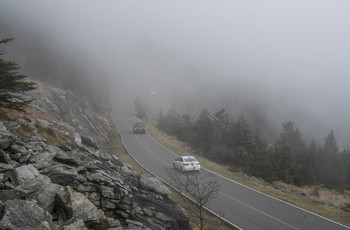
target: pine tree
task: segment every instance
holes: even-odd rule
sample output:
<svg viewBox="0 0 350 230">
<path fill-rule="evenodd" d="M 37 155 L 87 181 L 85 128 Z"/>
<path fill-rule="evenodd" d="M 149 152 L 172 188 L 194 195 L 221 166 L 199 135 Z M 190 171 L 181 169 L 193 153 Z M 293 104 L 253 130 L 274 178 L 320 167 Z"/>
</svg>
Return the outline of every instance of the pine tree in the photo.
<svg viewBox="0 0 350 230">
<path fill-rule="evenodd" d="M 349 148 L 345 149 L 344 149 L 341 155 L 341 162 L 343 162 L 345 176 L 345 180 L 346 188 L 349 189 L 350 189 L 350 152 Z"/>
<path fill-rule="evenodd" d="M 237 121 L 238 122 L 233 123 L 230 128 L 230 138 L 227 142 L 227 146 L 232 149 L 233 149 L 232 153 L 235 165 L 241 167 L 245 167 L 249 152 L 252 150 L 252 140 L 253 140 L 251 131 L 250 130 L 250 126 L 246 120 L 245 119 L 243 114 L 242 114 Z"/>
<path fill-rule="evenodd" d="M 325 185 L 326 187 L 333 188 L 341 187 L 345 181 L 345 175 L 343 165 L 341 161 L 340 162 L 339 150 L 336 139 L 332 130 L 326 137 L 324 140 L 324 143 L 321 148 L 321 153 L 318 160 L 318 173 L 319 181 Z"/>
<path fill-rule="evenodd" d="M 267 181 L 271 182 L 277 179 L 276 174 L 276 168 L 274 164 L 275 163 L 274 158 L 274 154 L 273 149 L 269 147 L 267 143 L 262 139 L 258 133 L 256 133 L 253 138 L 253 148 L 250 150 L 246 164 L 246 169 L 249 174 L 258 177 L 260 177 Z"/>
<path fill-rule="evenodd" d="M 244 117 L 243 113 L 238 119 L 237 122 L 234 123 L 231 128 L 231 139 L 232 137 L 231 144 L 235 147 L 243 147 L 247 149 L 247 150 L 251 147 L 252 141 L 252 134 L 250 130 L 250 126 L 249 124 Z"/>
<path fill-rule="evenodd" d="M 294 128 L 294 123 L 291 121 L 282 123 L 282 131 L 280 135 L 280 139 L 277 142 L 275 148 L 281 179 L 289 183 L 296 184 L 305 184 L 308 180 L 308 176 L 306 166 L 304 161 L 306 152 L 306 149 L 300 134 L 299 130 Z"/>
<path fill-rule="evenodd" d="M 229 141 L 230 135 L 230 128 L 231 122 L 227 113 L 225 109 L 221 109 L 220 111 L 214 113 L 211 117 L 211 118 L 213 122 L 213 128 L 214 138 L 216 143 L 214 144 L 217 145 L 225 144 Z"/>
<path fill-rule="evenodd" d="M 7 61 L 1 58 L 0 59 L 0 108 L 6 108 L 13 109 L 23 111 L 23 107 L 31 102 L 33 100 L 25 100 L 19 93 L 30 91 L 35 89 L 35 83 L 31 82 L 21 81 L 28 76 L 23 75 L 18 72 L 20 68 L 16 63 L 11 61 Z M 12 38 L 0 40 L 0 44 L 6 44 L 14 39 Z M 0 56 L 5 53 L 0 52 Z"/>
<path fill-rule="evenodd" d="M 194 129 L 195 135 L 193 139 L 193 143 L 195 147 L 207 154 L 210 152 L 212 145 L 211 147 L 213 136 L 213 125 L 210 114 L 207 110 L 208 109 L 203 109 L 194 125 Z"/>
</svg>

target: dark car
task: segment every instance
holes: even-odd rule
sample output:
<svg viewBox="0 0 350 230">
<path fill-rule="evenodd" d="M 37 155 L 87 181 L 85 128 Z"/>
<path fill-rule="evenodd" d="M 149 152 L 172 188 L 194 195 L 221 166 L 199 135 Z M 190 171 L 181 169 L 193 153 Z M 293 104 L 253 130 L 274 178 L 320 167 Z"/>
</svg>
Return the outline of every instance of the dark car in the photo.
<svg viewBox="0 0 350 230">
<path fill-rule="evenodd" d="M 144 134 L 146 133 L 146 127 L 144 123 L 140 122 L 136 122 L 133 126 L 133 133 L 137 133 Z"/>
</svg>

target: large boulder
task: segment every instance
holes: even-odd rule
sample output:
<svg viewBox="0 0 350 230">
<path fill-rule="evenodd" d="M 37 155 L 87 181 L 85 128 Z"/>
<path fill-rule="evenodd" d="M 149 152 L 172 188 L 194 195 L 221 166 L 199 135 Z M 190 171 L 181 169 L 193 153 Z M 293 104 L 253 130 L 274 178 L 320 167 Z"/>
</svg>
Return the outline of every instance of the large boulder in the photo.
<svg viewBox="0 0 350 230">
<path fill-rule="evenodd" d="M 56 153 L 51 152 L 47 151 L 45 151 L 43 152 L 37 153 L 37 155 L 31 157 L 29 160 L 33 166 L 40 170 L 43 169 L 48 168 L 52 166 L 54 157 L 55 157 Z"/>
<path fill-rule="evenodd" d="M 89 201 L 87 197 L 80 193 L 74 191 L 69 185 L 59 190 L 56 196 L 56 208 L 58 215 L 58 222 L 63 223 L 67 221 L 72 218 L 77 218 L 82 220 L 86 224 L 90 224 L 94 223 L 98 225 L 99 224 L 104 225 L 104 215 L 103 211 L 98 209 L 91 201 Z"/>
<path fill-rule="evenodd" d="M 171 195 L 171 193 L 169 189 L 157 178 L 151 175 L 147 174 L 141 174 L 139 179 L 139 183 L 142 188 L 155 192 L 161 195 Z"/>
<path fill-rule="evenodd" d="M 40 189 L 35 192 L 32 193 L 27 196 L 27 200 L 31 200 L 36 202 L 40 207 L 49 212 L 52 213 L 55 205 L 55 200 L 57 192 L 63 187 L 57 184 L 50 183 L 44 185 L 40 187 Z"/>
<path fill-rule="evenodd" d="M 24 165 L 14 169 L 13 172 L 14 181 L 13 184 L 17 186 L 22 184 L 24 182 L 30 180 L 34 182 L 35 181 L 41 184 L 46 184 L 51 182 L 49 178 L 48 177 L 41 174 L 39 172 L 33 165 Z"/>
<path fill-rule="evenodd" d="M 69 185 L 77 179 L 78 175 L 78 174 L 75 168 L 64 165 L 58 164 L 59 165 L 55 165 L 50 168 L 49 168 L 41 172 L 46 175 L 51 179 L 52 183 L 55 183 L 63 186 L 67 186 Z"/>
<path fill-rule="evenodd" d="M 9 132 L 2 122 L 0 122 L 0 150 L 3 150 L 10 146 L 17 138 L 16 136 Z"/>
<path fill-rule="evenodd" d="M 32 230 L 51 230 L 57 228 L 52 221 L 52 217 L 49 213 L 45 211 L 34 202 L 30 201 L 18 200 L 10 200 L 0 205 L 0 216 L 3 216 L 0 220 L 0 229 L 12 229 L 17 230 L 21 229 Z"/>
</svg>

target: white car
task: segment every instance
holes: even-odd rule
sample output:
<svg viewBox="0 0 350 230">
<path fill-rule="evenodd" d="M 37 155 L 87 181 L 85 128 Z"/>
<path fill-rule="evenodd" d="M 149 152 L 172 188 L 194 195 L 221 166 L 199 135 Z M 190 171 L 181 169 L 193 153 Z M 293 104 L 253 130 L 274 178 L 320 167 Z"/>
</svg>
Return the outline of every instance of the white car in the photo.
<svg viewBox="0 0 350 230">
<path fill-rule="evenodd" d="M 198 160 L 195 157 L 191 156 L 182 156 L 180 157 L 179 157 L 173 161 L 173 167 L 182 171 L 199 171 L 200 169 L 200 164 Z"/>
</svg>

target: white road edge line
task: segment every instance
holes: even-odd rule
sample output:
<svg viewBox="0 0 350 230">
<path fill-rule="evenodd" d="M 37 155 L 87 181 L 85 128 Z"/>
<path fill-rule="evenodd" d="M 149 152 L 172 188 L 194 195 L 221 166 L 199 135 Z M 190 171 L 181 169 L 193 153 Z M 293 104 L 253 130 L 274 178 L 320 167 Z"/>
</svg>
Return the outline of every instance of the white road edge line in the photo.
<svg viewBox="0 0 350 230">
<path fill-rule="evenodd" d="M 200 167 L 207 171 L 212 173 L 218 176 L 228 180 L 244 187 L 251 190 L 266 196 L 294 207 L 309 213 L 324 219 L 339 225 L 344 227 L 350 229 L 350 227 L 325 217 L 315 213 L 287 202 L 279 199 L 272 196 L 259 191 L 249 187 L 245 185 L 235 181 L 229 178 L 223 176 L 204 167 Z M 170 150 L 164 146 L 155 139 L 150 135 L 147 133 L 151 138 L 166 149 L 173 154 L 175 155 L 173 156 L 179 156 Z"/>
<path fill-rule="evenodd" d="M 189 197 L 185 194 L 180 191 L 158 176 L 144 166 L 134 158 L 134 157 L 127 148 L 121 135 L 120 134 L 118 127 L 115 122 L 112 115 L 113 114 L 114 106 L 114 102 L 112 105 L 111 118 L 114 124 L 118 131 L 118 133 L 122 141 L 124 147 L 130 156 L 143 168 L 151 174 L 175 190 L 180 194 L 184 196 L 191 201 L 196 204 L 196 203 L 193 199 Z M 206 207 L 203 208 L 207 209 L 205 210 L 224 221 L 228 224 L 234 227 L 238 230 L 244 230 L 231 222 L 224 218 L 220 216 L 216 213 Z M 173 154 L 177 156 L 177 155 L 169 150 L 164 146 L 162 145 L 157 141 L 150 135 L 147 132 L 145 133 L 158 143 Z"/>
</svg>

